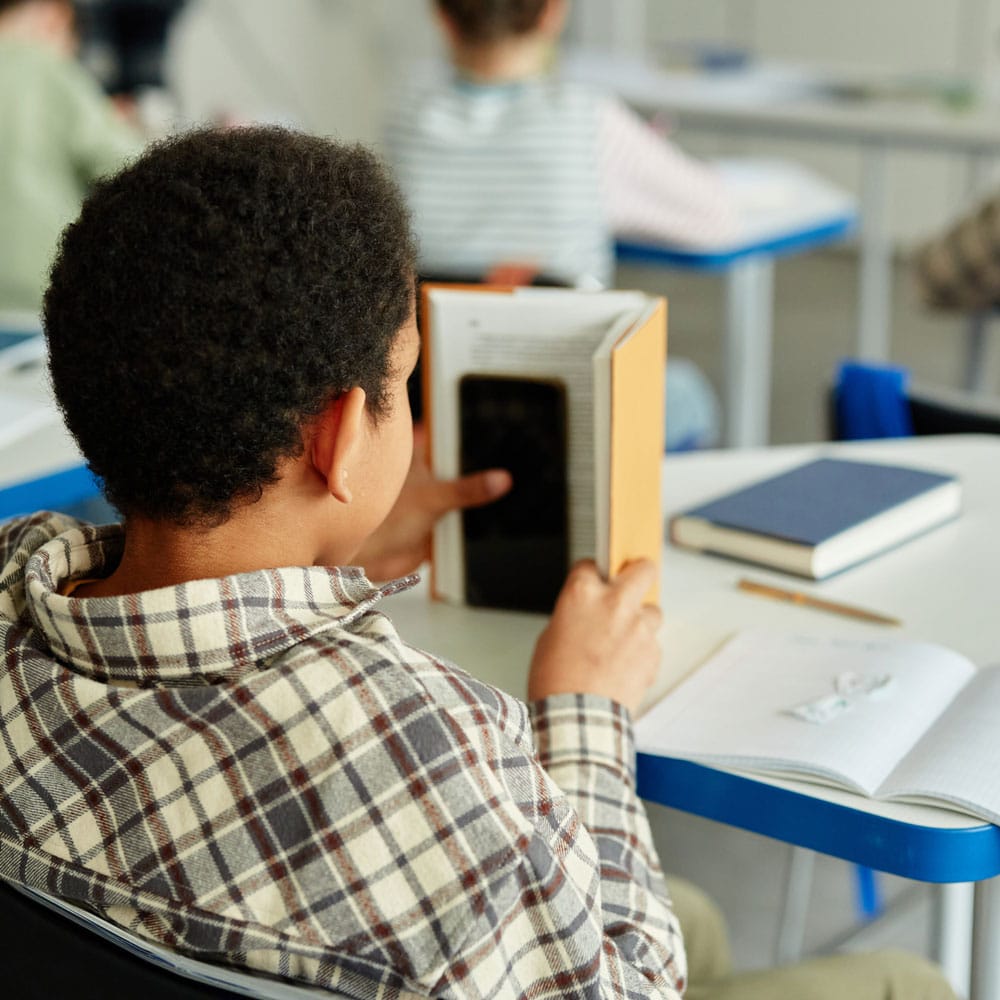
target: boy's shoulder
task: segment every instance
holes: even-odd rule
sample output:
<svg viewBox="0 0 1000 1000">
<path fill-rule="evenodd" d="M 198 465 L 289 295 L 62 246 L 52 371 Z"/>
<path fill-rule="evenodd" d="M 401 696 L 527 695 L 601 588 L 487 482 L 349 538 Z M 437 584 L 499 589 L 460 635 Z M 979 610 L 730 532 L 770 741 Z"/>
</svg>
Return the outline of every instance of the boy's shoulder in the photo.
<svg viewBox="0 0 1000 1000">
<path fill-rule="evenodd" d="M 529 754 L 534 750 L 528 706 L 522 701 L 494 687 L 447 660 L 408 644 L 398 633 L 388 614 L 373 608 L 348 626 L 317 634 L 309 642 L 293 650 L 283 663 L 304 678 L 316 671 L 315 683 L 329 684 L 333 670 L 352 697 L 382 708 L 388 717 L 434 729 L 440 726 L 442 739 L 448 744 L 461 732 L 461 738 L 484 746 L 495 745 L 498 739 L 517 746 Z"/>
</svg>

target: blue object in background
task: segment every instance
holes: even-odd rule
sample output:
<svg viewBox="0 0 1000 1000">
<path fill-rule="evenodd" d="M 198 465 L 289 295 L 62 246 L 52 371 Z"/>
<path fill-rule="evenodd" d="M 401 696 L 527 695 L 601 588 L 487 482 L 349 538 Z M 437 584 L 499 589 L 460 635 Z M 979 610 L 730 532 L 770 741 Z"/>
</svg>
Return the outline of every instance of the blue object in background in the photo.
<svg viewBox="0 0 1000 1000">
<path fill-rule="evenodd" d="M 61 512 L 97 523 L 105 523 L 120 520 L 120 515 L 104 500 L 97 480 L 85 465 L 80 464 L 51 474 L 0 489 L 0 521 L 44 509 Z"/>
<path fill-rule="evenodd" d="M 837 438 L 843 440 L 909 437 L 914 433 L 907 397 L 908 371 L 902 367 L 843 360 L 838 369 L 835 391 Z"/>
<path fill-rule="evenodd" d="M 666 452 L 682 452 L 717 446 L 721 435 L 721 409 L 711 385 L 702 371 L 688 359 L 669 357 L 666 370 L 665 446 Z"/>
<path fill-rule="evenodd" d="M 871 920 L 878 916 L 883 910 L 882 894 L 874 871 L 869 867 L 862 865 L 855 865 L 858 892 L 857 899 L 857 907 L 860 918 L 864 920 Z"/>
</svg>

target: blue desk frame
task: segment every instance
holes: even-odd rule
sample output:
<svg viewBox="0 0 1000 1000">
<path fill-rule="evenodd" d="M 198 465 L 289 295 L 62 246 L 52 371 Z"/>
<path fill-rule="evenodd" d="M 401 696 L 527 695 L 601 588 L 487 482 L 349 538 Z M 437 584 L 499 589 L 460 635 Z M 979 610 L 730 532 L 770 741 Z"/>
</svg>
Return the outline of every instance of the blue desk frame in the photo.
<svg viewBox="0 0 1000 1000">
<path fill-rule="evenodd" d="M 889 873 L 926 882 L 980 882 L 1000 874 L 1000 828 L 986 823 L 954 828 L 916 826 L 744 776 L 687 761 L 639 753 L 637 760 L 637 789 L 642 798 Z"/>
<path fill-rule="evenodd" d="M 0 488 L 0 520 L 45 509 L 62 509 L 100 495 L 100 489 L 91 472 L 85 465 L 79 464 L 56 472 Z"/>
<path fill-rule="evenodd" d="M 851 235 L 856 227 L 857 217 L 852 213 L 797 232 L 774 237 L 725 251 L 701 251 L 684 248 L 657 245 L 621 239 L 616 244 L 616 258 L 619 263 L 647 264 L 716 272 L 721 271 L 750 256 L 759 255 L 776 258 L 815 249 Z"/>
<path fill-rule="evenodd" d="M 622 240 L 615 245 L 618 263 L 696 270 L 722 274 L 726 281 L 725 360 L 725 444 L 734 447 L 748 447 L 766 444 L 769 437 L 769 411 L 771 372 L 773 295 L 773 269 L 776 258 L 817 248 L 851 235 L 855 228 L 858 217 L 852 212 L 833 216 L 795 230 L 782 232 L 722 251 L 700 251 L 687 248 Z"/>
</svg>

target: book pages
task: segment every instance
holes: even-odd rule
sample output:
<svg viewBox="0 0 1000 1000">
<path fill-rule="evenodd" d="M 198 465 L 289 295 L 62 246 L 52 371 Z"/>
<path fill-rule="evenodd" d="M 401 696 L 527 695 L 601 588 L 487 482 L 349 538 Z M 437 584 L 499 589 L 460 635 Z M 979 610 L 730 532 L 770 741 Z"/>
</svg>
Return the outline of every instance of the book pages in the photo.
<svg viewBox="0 0 1000 1000">
<path fill-rule="evenodd" d="M 929 803 L 936 805 L 950 804 L 960 810 L 982 817 L 995 824 L 1000 824 L 1000 688 L 1000 669 L 992 667 L 977 672 L 879 789 L 879 797 Z"/>
<path fill-rule="evenodd" d="M 558 379 L 566 388 L 568 421 L 567 476 L 569 491 L 570 561 L 595 556 L 595 460 L 593 442 L 594 411 L 592 355 L 611 327 L 625 328 L 648 300 L 644 294 L 631 292 L 583 293 L 526 289 L 513 292 L 467 291 L 430 288 L 427 293 L 427 345 L 425 362 L 432 370 L 428 400 L 431 417 L 431 453 L 435 475 L 446 478 L 459 476 L 459 381 L 467 373 Z M 462 602 L 462 516 L 454 511 L 441 519 L 434 533 L 434 588 L 439 597 Z"/>
</svg>

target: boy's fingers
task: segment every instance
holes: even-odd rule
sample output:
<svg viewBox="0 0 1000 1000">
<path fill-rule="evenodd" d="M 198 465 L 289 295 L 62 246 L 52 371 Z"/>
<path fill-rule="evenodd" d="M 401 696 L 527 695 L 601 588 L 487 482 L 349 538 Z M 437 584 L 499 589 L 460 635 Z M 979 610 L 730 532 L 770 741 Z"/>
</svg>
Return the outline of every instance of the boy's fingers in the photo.
<svg viewBox="0 0 1000 1000">
<path fill-rule="evenodd" d="M 613 584 L 622 599 L 626 601 L 633 601 L 638 604 L 656 581 L 657 571 L 655 564 L 651 560 L 642 559 L 627 563 L 614 578 Z"/>
<path fill-rule="evenodd" d="M 497 499 L 509 491 L 512 485 L 512 478 L 509 472 L 497 468 L 467 475 L 454 480 L 436 482 L 430 500 L 434 513 L 442 514 L 452 510 L 480 506 Z"/>
<path fill-rule="evenodd" d="M 659 606 L 648 604 L 643 604 L 640 609 L 640 613 L 643 619 L 654 631 L 658 630 L 663 621 L 663 612 Z"/>
</svg>

